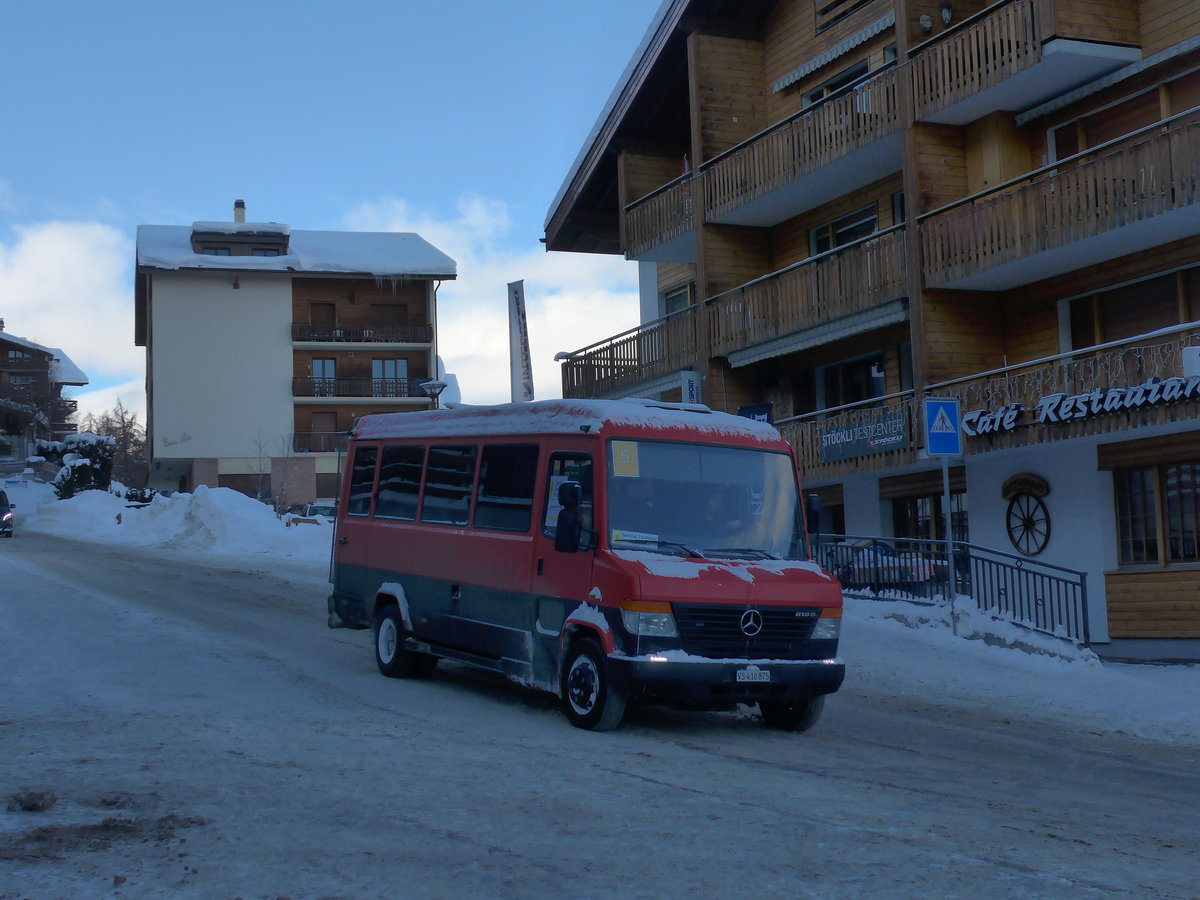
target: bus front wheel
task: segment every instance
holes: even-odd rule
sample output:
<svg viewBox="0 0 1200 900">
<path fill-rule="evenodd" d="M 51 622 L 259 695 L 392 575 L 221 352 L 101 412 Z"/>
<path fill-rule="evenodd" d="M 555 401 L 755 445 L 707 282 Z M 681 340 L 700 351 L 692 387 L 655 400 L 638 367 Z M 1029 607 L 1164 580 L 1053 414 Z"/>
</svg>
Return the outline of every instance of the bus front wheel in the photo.
<svg viewBox="0 0 1200 900">
<path fill-rule="evenodd" d="M 768 727 L 778 730 L 790 732 L 802 732 L 808 730 L 817 722 L 823 709 L 825 699 L 823 695 L 806 700 L 791 703 L 759 701 L 760 712 L 765 723 Z"/>
<path fill-rule="evenodd" d="M 380 672 L 385 676 L 394 678 L 425 677 L 431 674 L 436 667 L 437 658 L 407 649 L 404 645 L 407 633 L 398 605 L 383 606 L 377 613 L 373 630 L 376 662 Z"/>
<path fill-rule="evenodd" d="M 565 660 L 563 690 L 564 710 L 570 722 L 577 727 L 589 730 L 604 731 L 613 729 L 620 723 L 625 707 L 625 697 L 612 683 L 608 675 L 605 656 L 601 648 L 594 640 L 584 639 L 572 644 Z"/>
</svg>

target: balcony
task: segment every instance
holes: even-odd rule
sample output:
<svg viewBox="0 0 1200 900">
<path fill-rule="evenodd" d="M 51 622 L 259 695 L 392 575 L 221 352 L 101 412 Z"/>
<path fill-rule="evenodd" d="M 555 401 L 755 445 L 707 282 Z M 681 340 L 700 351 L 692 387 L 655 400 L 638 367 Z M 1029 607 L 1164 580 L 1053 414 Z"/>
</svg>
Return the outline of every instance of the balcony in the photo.
<svg viewBox="0 0 1200 900">
<path fill-rule="evenodd" d="M 811 258 L 709 300 L 706 305 L 713 356 L 727 356 L 734 367 L 833 340 L 907 319 L 907 305 L 893 302 L 907 295 L 903 228 L 895 228 Z"/>
<path fill-rule="evenodd" d="M 1200 412 L 1200 376 L 1183 376 L 1185 348 L 1200 348 L 1200 325 L 1193 323 L 1129 339 L 1036 360 L 930 387 L 930 394 L 959 398 L 964 430 L 964 453 L 969 454 L 995 449 L 1026 446 L 1085 436 L 1195 419 Z"/>
<path fill-rule="evenodd" d="M 706 163 L 701 169 L 707 222 L 767 227 L 899 171 L 901 144 L 898 130 L 898 111 L 895 70 L 887 70 L 843 94 L 823 100 Z M 819 170 L 820 178 L 805 178 Z"/>
<path fill-rule="evenodd" d="M 381 326 L 364 326 L 355 328 L 297 322 L 292 324 L 292 342 L 323 343 L 394 343 L 427 344 L 432 342 L 433 329 L 431 325 Z"/>
<path fill-rule="evenodd" d="M 693 308 L 643 325 L 570 354 L 563 363 L 563 395 L 567 398 L 581 398 L 629 396 L 634 389 L 651 392 L 679 386 L 680 382 L 672 377 L 696 362 L 695 312 Z"/>
<path fill-rule="evenodd" d="M 917 119 L 937 123 L 963 125 L 1001 109 L 1016 110 L 1027 109 L 1142 58 L 1137 45 L 1136 6 L 1132 17 L 1112 12 L 1127 12 L 1125 0 L 1106 0 L 1087 9 L 1085 0 L 1001 0 L 913 49 L 910 62 Z"/>
<path fill-rule="evenodd" d="M 1094 148 L 922 217 L 921 232 L 924 274 L 926 286 L 978 290 L 1005 290 L 1200 233 L 1200 109 L 1183 113 L 1125 137 Z"/>
<path fill-rule="evenodd" d="M 292 393 L 294 398 L 307 398 L 371 400 L 396 400 L 417 399 L 428 404 L 428 399 L 420 388 L 420 383 L 428 379 L 378 379 L 370 377 L 346 377 L 318 378 L 305 376 L 293 378 Z"/>
<path fill-rule="evenodd" d="M 923 437 L 921 401 L 910 390 L 873 399 L 868 402 L 819 411 L 779 421 L 776 426 L 796 451 L 799 470 L 808 479 L 819 479 L 858 472 L 882 470 L 913 463 L 917 460 L 918 446 Z"/>
<path fill-rule="evenodd" d="M 331 452 L 343 453 L 347 451 L 348 441 L 348 434 L 344 432 L 312 432 L 304 433 L 298 432 L 293 435 L 293 443 L 294 451 L 298 453 Z"/>
<path fill-rule="evenodd" d="M 697 179 L 685 175 L 627 206 L 622 219 L 622 242 L 626 258 L 658 262 L 689 262 L 695 259 L 694 231 L 693 184 Z"/>
<path fill-rule="evenodd" d="M 1184 376 L 1184 357 L 1186 349 L 1200 350 L 1200 324 L 1192 323 L 1138 337 L 1019 364 L 928 387 L 929 396 L 957 398 L 960 403 L 964 455 L 1035 445 L 1086 436 L 1128 431 L 1136 428 L 1195 420 L 1200 413 L 1200 375 Z M 853 405 L 810 413 L 776 423 L 796 451 L 801 472 L 814 480 L 917 463 L 924 440 L 921 396 L 906 392 Z"/>
</svg>

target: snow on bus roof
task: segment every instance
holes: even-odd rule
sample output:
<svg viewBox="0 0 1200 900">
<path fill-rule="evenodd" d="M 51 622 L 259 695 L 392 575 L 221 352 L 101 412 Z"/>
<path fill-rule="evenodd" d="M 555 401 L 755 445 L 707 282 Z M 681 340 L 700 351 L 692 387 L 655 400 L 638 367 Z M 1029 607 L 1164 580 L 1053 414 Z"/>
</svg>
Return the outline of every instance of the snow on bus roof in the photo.
<svg viewBox="0 0 1200 900">
<path fill-rule="evenodd" d="M 778 442 L 782 438 L 773 426 L 744 417 L 712 410 L 703 405 L 671 403 L 635 398 L 614 400 L 550 400 L 482 406 L 459 405 L 438 410 L 367 415 L 359 420 L 352 434 L 357 439 L 378 439 L 402 437 L 457 437 L 499 435 L 603 433 L 610 430 L 628 427 L 746 439 L 764 442 Z"/>
</svg>

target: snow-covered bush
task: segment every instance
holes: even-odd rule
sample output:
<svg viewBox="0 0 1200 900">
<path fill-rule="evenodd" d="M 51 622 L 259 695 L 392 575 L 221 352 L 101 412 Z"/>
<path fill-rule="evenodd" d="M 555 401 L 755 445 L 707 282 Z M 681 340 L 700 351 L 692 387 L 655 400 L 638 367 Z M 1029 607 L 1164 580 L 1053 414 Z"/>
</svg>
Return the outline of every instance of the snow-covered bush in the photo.
<svg viewBox="0 0 1200 900">
<path fill-rule="evenodd" d="M 54 481 L 54 488 L 59 499 L 68 499 L 83 491 L 94 490 L 108 490 L 112 476 L 112 465 L 116 444 L 112 437 L 98 435 L 88 432 L 68 436 L 61 441 L 37 441 L 39 454 L 60 467 Z"/>
</svg>

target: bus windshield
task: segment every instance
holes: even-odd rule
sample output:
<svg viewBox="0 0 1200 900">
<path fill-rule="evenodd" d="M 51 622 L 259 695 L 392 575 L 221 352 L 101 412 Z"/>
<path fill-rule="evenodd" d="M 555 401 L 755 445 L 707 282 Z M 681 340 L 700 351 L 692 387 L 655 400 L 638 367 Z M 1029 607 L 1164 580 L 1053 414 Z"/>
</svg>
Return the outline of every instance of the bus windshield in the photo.
<svg viewBox="0 0 1200 900">
<path fill-rule="evenodd" d="M 740 559 L 804 559 L 806 554 L 800 522 L 796 482 L 791 458 L 782 452 L 677 442 L 611 439 L 607 462 L 607 531 L 610 547 L 646 550 L 672 555 Z"/>
</svg>

